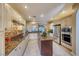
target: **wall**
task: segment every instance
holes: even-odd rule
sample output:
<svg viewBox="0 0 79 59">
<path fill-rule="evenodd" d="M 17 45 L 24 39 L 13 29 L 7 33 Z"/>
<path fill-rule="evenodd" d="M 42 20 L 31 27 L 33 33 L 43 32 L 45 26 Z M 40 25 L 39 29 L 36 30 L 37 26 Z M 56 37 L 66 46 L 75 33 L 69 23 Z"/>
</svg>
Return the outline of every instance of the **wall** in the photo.
<svg viewBox="0 0 79 59">
<path fill-rule="evenodd" d="M 74 4 L 73 8 L 75 8 L 77 10 L 76 15 L 76 55 L 79 56 L 79 3 L 75 3 L 77 4 Z"/>
<path fill-rule="evenodd" d="M 79 8 L 76 15 L 76 55 L 78 55 L 79 57 Z"/>
<path fill-rule="evenodd" d="M 5 28 L 8 28 L 6 29 L 11 30 L 13 25 L 12 20 L 16 20 L 24 24 L 24 28 L 25 26 L 25 20 L 19 15 L 21 14 L 19 14 L 11 7 L 7 4 L 2 4 L 2 20 L 0 19 L 1 24 L 0 22 L 0 28 L 2 32 L 3 33 L 0 33 L 2 41 L 0 42 L 3 44 L 0 44 L 1 45 L 0 48 L 0 55 L 5 55 Z M 0 6 L 1 8 L 1 4 Z M 1 14 L 1 13 L 0 12 L 0 14 Z M 1 48 L 1 46 L 2 46 L 2 47 Z"/>
<path fill-rule="evenodd" d="M 72 28 L 72 35 L 71 33 L 72 37 L 72 53 L 75 54 L 76 54 L 76 22 L 75 13 L 73 13 L 73 14 L 69 16 L 59 20 L 52 22 L 55 24 L 61 24 L 61 28 L 65 27 L 66 26 L 71 26 Z"/>
<path fill-rule="evenodd" d="M 0 3 L 0 56 L 3 55 L 5 55 L 5 40 L 4 35 L 4 31 L 3 22 L 4 24 L 3 17 L 3 4 Z"/>
<path fill-rule="evenodd" d="M 18 12 L 17 14 L 17 11 L 16 11 L 11 7 L 7 4 L 5 4 L 4 7 L 4 17 L 5 19 L 4 20 L 5 24 L 4 22 L 4 27 L 5 27 L 9 28 L 13 26 L 12 20 L 15 20 L 21 23 L 25 24 L 25 21 Z"/>
</svg>

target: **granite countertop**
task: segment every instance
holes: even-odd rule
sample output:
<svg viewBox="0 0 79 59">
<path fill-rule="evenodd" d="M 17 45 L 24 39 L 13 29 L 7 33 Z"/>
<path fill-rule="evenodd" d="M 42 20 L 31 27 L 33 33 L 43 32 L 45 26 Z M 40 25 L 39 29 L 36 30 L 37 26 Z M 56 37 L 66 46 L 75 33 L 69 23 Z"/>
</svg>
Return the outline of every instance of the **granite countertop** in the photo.
<svg viewBox="0 0 79 59">
<path fill-rule="evenodd" d="M 52 40 L 54 39 L 50 37 L 45 38 L 45 39 L 41 37 L 41 41 Z"/>
<path fill-rule="evenodd" d="M 5 55 L 7 55 L 15 48 L 16 48 L 19 43 L 22 42 L 22 39 L 20 39 L 18 40 L 12 41 L 8 43 L 5 44 Z"/>
<path fill-rule="evenodd" d="M 29 34 L 27 32 L 26 35 L 22 38 L 18 37 L 20 38 L 12 39 L 12 41 L 10 42 L 5 42 L 5 54 L 6 56 L 15 48 L 26 38 L 23 38 Z"/>
</svg>

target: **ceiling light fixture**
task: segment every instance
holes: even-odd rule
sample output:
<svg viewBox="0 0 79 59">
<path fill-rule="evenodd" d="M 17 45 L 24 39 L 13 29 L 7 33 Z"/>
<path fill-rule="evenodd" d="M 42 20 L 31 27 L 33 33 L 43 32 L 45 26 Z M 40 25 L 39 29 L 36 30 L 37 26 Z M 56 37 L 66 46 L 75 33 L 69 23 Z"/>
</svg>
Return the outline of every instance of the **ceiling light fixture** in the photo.
<svg viewBox="0 0 79 59">
<path fill-rule="evenodd" d="M 29 16 L 29 20 L 31 17 L 32 16 Z"/>
<path fill-rule="evenodd" d="M 49 19 L 52 20 L 54 20 L 54 18 Z"/>
<path fill-rule="evenodd" d="M 25 8 L 28 8 L 26 5 Z"/>
<path fill-rule="evenodd" d="M 21 21 L 23 19 L 20 18 L 19 20 Z"/>
<path fill-rule="evenodd" d="M 44 17 L 44 14 L 41 14 L 40 17 Z"/>
<path fill-rule="evenodd" d="M 62 13 L 66 13 L 66 11 L 62 11 Z"/>
<path fill-rule="evenodd" d="M 18 17 L 21 18 L 21 16 Z"/>
<path fill-rule="evenodd" d="M 33 20 L 32 24 L 36 24 L 35 20 L 34 22 Z"/>
</svg>

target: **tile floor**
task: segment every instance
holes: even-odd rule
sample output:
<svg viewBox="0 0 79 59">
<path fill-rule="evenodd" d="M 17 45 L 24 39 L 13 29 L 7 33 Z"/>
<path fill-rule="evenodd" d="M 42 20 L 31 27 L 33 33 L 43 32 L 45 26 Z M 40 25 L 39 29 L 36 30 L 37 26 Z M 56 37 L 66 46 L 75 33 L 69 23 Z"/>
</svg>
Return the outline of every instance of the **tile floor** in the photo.
<svg viewBox="0 0 79 59">
<path fill-rule="evenodd" d="M 29 35 L 29 37 L 30 39 L 28 45 L 24 54 L 24 56 L 41 56 L 40 51 L 38 45 L 38 39 L 34 39 L 36 38 L 36 34 L 33 34 Z M 53 55 L 56 56 L 70 56 L 70 54 L 61 46 L 54 42 L 53 43 Z"/>
<path fill-rule="evenodd" d="M 53 56 L 71 56 L 71 54 L 67 51 L 68 50 L 63 47 L 63 46 L 56 44 L 58 43 L 53 42 Z"/>
<path fill-rule="evenodd" d="M 41 55 L 40 52 L 38 45 L 38 43 L 37 34 L 30 34 L 29 37 L 29 41 L 28 45 L 24 54 L 24 56 L 40 56 Z"/>
</svg>

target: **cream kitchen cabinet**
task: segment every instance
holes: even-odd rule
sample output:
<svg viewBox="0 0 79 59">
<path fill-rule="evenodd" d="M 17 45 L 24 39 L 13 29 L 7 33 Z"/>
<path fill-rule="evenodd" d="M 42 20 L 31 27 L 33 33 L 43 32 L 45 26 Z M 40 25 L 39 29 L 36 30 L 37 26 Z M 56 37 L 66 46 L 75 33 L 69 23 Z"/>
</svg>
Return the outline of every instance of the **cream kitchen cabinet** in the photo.
<svg viewBox="0 0 79 59">
<path fill-rule="evenodd" d="M 26 49 L 28 42 L 28 36 L 24 39 L 26 40 L 23 40 L 12 52 L 7 56 L 22 56 L 24 53 Z"/>
</svg>

